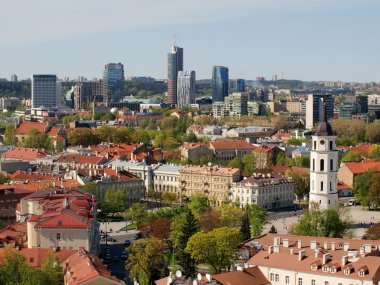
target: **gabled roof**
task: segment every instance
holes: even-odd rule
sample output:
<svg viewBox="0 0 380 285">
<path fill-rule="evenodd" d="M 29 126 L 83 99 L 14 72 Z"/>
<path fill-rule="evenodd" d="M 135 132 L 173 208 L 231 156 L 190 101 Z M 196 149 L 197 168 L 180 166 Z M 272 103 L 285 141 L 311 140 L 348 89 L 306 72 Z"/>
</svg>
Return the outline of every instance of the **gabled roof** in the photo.
<svg viewBox="0 0 380 285">
<path fill-rule="evenodd" d="M 37 228 L 78 228 L 83 229 L 90 228 L 91 226 L 91 219 L 88 219 L 82 216 L 78 215 L 74 212 L 68 209 L 65 209 L 62 213 L 55 216 L 53 216 L 45 220 L 40 221 L 34 226 Z"/>
<path fill-rule="evenodd" d="M 23 171 L 18 170 L 10 176 L 10 180 L 13 181 L 43 181 L 57 179 L 64 177 L 62 176 L 64 175 L 45 173 L 35 172 L 31 172 Z"/>
<path fill-rule="evenodd" d="M 210 146 L 214 148 L 216 150 L 235 149 L 239 150 L 240 149 L 254 149 L 255 147 L 246 141 L 245 140 L 233 139 L 225 139 L 221 140 L 217 140 L 210 143 Z"/>
<path fill-rule="evenodd" d="M 38 159 L 36 158 L 41 158 L 45 157 L 49 154 L 43 150 L 32 148 L 15 148 L 7 151 L 1 154 L 1 158 L 2 157 L 9 159 L 15 159 L 22 160 L 35 161 Z"/>
<path fill-rule="evenodd" d="M 270 145 L 260 145 L 260 146 L 254 149 L 253 151 L 256 152 L 262 152 L 266 153 L 269 152 L 275 148 L 276 148 L 276 146 Z"/>
<path fill-rule="evenodd" d="M 371 161 L 363 160 L 365 161 L 357 162 L 350 162 L 342 164 L 344 165 L 354 174 L 360 174 L 366 171 L 380 171 L 380 162 L 376 161 Z"/>
<path fill-rule="evenodd" d="M 70 163 L 75 162 L 78 164 L 89 164 L 98 165 L 103 164 L 108 161 L 107 160 L 106 157 L 102 156 L 92 156 L 76 154 L 65 154 L 60 157 L 57 160 L 58 163 Z"/>
<path fill-rule="evenodd" d="M 220 274 L 212 275 L 212 278 L 224 285 L 264 285 L 269 284 L 269 282 L 265 276 L 263 274 L 258 267 L 250 267 L 252 268 L 247 268 L 242 271 L 238 271 L 240 270 Z"/>
<path fill-rule="evenodd" d="M 21 122 L 15 131 L 15 135 L 25 135 L 32 129 L 36 129 L 38 132 L 43 133 L 45 132 L 48 126 L 48 122 Z"/>
<path fill-rule="evenodd" d="M 55 126 L 51 128 L 48 133 L 49 136 L 58 136 L 60 131 L 62 130 L 60 129 L 62 128 L 58 127 Z"/>
</svg>

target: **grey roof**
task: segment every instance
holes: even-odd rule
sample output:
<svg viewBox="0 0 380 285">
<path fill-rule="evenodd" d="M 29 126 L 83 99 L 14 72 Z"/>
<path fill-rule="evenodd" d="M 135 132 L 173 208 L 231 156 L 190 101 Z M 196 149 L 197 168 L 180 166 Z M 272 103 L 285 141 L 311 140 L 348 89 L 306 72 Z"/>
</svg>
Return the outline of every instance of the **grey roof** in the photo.
<svg viewBox="0 0 380 285">
<path fill-rule="evenodd" d="M 113 160 L 109 162 L 108 161 L 107 166 L 116 167 L 126 168 L 141 167 L 147 167 L 148 165 L 144 162 L 125 161 L 122 160 Z"/>
<path fill-rule="evenodd" d="M 172 164 L 155 164 L 157 165 L 152 165 L 154 172 L 167 172 L 174 173 L 178 172 L 179 173 L 183 166 L 182 165 Z"/>
</svg>

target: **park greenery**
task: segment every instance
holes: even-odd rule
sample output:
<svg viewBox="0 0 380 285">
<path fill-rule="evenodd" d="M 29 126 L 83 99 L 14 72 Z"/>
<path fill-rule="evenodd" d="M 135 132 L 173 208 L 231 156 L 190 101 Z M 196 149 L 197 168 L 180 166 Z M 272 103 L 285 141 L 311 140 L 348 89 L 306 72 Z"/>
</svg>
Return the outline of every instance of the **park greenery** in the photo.
<svg viewBox="0 0 380 285">
<path fill-rule="evenodd" d="M 27 260 L 23 255 L 19 254 L 11 249 L 6 249 L 4 254 L 2 256 L 2 262 L 0 266 L 0 285 L 32 285 L 36 284 L 47 285 L 57 285 L 62 284 L 63 280 L 60 267 L 58 258 L 52 254 L 48 256 L 47 260 L 45 260 L 43 266 L 40 268 L 31 267 L 27 265 Z"/>
<path fill-rule="evenodd" d="M 354 185 L 353 189 L 354 191 L 355 199 L 361 203 L 361 205 L 366 206 L 370 209 L 378 209 L 380 205 L 380 173 L 375 172 L 371 171 L 367 171 L 357 175 L 354 181 Z"/>
</svg>

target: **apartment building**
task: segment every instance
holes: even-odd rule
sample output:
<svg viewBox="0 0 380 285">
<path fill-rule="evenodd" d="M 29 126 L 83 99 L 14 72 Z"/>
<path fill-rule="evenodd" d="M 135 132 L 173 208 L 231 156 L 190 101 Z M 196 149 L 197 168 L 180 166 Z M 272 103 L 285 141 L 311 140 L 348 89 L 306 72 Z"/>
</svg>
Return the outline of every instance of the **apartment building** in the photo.
<svg viewBox="0 0 380 285">
<path fill-rule="evenodd" d="M 170 164 L 158 164 L 152 166 L 153 172 L 152 170 L 153 178 L 153 187 L 154 191 L 158 192 L 162 192 L 173 193 L 180 197 L 180 172 L 182 168 L 182 165 Z"/>
<path fill-rule="evenodd" d="M 288 207 L 292 206 L 295 198 L 294 193 L 295 187 L 295 183 L 291 180 L 279 175 L 255 173 L 250 177 L 238 182 L 232 184 L 230 200 L 233 202 L 239 202 L 239 203 L 243 209 L 247 205 L 255 204 L 268 209 L 275 209 Z"/>
<path fill-rule="evenodd" d="M 254 146 L 244 140 L 234 139 L 224 139 L 222 140 L 217 140 L 210 143 L 210 148 L 212 152 L 217 163 L 225 164 L 237 157 L 242 157 L 248 154 L 251 154 L 254 148 Z"/>
<path fill-rule="evenodd" d="M 207 196 L 213 205 L 218 206 L 224 202 L 229 200 L 230 189 L 233 182 L 239 182 L 241 177 L 240 170 L 237 168 L 231 168 L 215 166 L 197 166 L 189 165 L 183 167 L 180 171 L 180 183 L 181 195 L 189 197 L 195 194 L 203 194 Z"/>
</svg>

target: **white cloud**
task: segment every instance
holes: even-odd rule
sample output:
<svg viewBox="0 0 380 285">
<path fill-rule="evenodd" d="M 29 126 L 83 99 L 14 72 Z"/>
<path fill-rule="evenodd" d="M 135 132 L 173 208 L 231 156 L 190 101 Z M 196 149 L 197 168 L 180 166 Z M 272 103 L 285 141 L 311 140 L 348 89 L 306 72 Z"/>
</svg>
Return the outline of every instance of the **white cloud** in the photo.
<svg viewBox="0 0 380 285">
<path fill-rule="evenodd" d="M 2 14 L 0 18 L 0 24 L 2 28 L 0 45 L 27 43 L 75 38 L 101 32 L 114 31 L 120 31 L 144 27 L 153 28 L 184 23 L 216 23 L 220 21 L 232 20 L 239 17 L 257 13 L 276 13 L 327 8 L 338 8 L 342 5 L 360 5 L 354 0 L 193 0 L 189 1 L 167 0 L 32 0 L 9 0 L 2 4 Z M 362 0 L 359 4 L 368 3 L 376 3 L 376 0 Z"/>
</svg>

